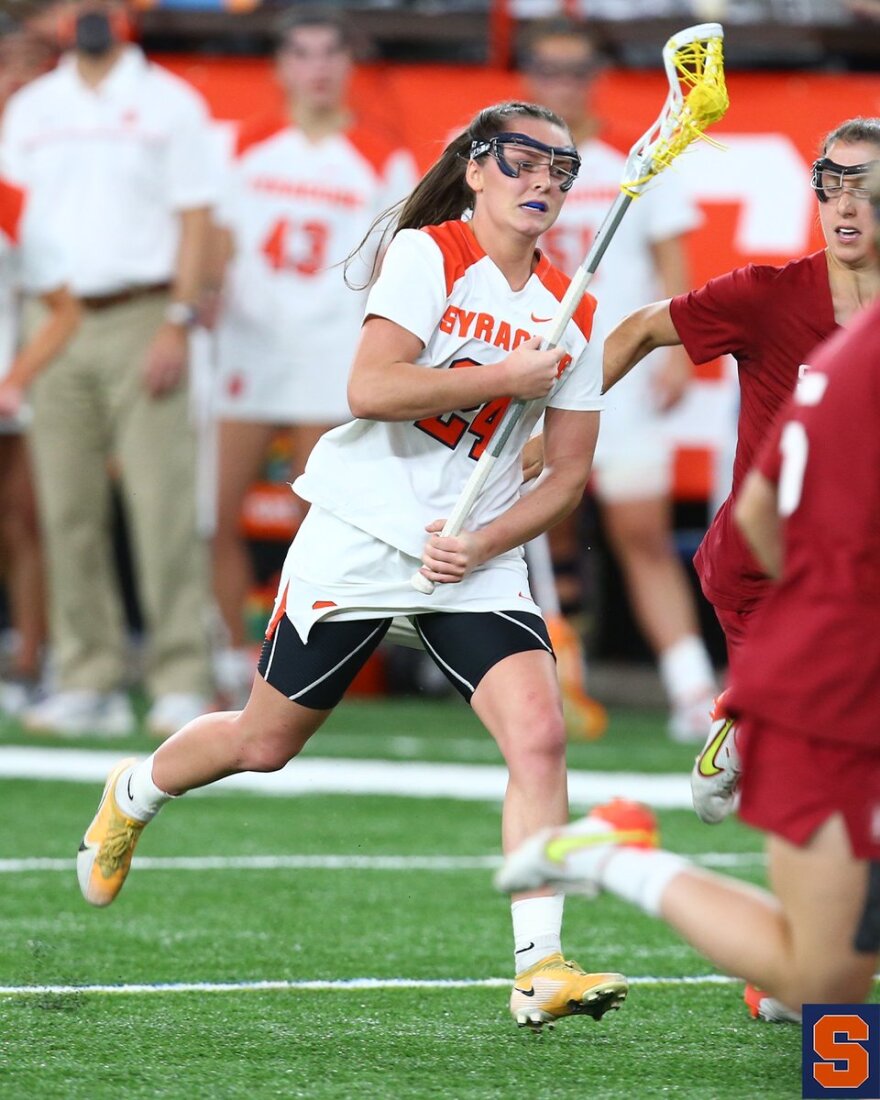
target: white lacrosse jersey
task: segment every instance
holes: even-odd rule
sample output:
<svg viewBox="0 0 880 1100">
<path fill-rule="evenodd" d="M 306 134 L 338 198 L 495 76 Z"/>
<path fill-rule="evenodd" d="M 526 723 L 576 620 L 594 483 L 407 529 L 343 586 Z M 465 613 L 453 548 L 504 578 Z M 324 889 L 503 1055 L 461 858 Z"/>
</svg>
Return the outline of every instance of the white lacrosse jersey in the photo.
<svg viewBox="0 0 880 1100">
<path fill-rule="evenodd" d="M 522 341 L 547 331 L 570 281 L 542 255 L 524 288 L 515 292 L 492 260 L 483 252 L 466 221 L 399 232 L 387 250 L 379 277 L 370 292 L 366 313 L 387 318 L 417 336 L 425 348 L 415 363 L 434 370 L 473 369 L 500 361 Z M 481 406 L 408 422 L 355 420 L 330 431 L 319 440 L 294 488 L 299 495 L 414 558 L 421 557 L 427 523 L 448 516 L 510 400 L 500 397 Z M 561 340 L 571 364 L 548 400 L 534 403 L 513 432 L 467 522 L 470 529 L 482 528 L 515 503 L 522 485 L 520 453 L 545 406 L 581 411 L 598 411 L 602 406 L 601 340 L 590 341 L 595 301 L 589 294 L 580 303 Z"/>
<path fill-rule="evenodd" d="M 700 224 L 700 217 L 672 166 L 629 206 L 591 282 L 590 289 L 600 303 L 601 325 L 607 332 L 632 311 L 665 296 L 656 274 L 651 249 L 652 244 L 683 234 Z M 556 222 L 540 241 L 552 263 L 571 276 L 586 256 L 597 232 L 618 194 L 627 154 L 604 141 L 593 139 L 578 147 L 583 162 L 577 179 L 568 195 Z M 662 433 L 650 388 L 650 371 L 664 351 L 652 355 L 609 392 L 594 464 L 598 467 L 613 456 L 629 462 L 634 458 L 633 447 L 646 447 L 646 455 L 655 461 L 657 447 L 668 452 L 669 446 Z"/>
<path fill-rule="evenodd" d="M 235 251 L 224 290 L 225 304 L 217 335 L 220 375 L 217 401 L 224 417 L 284 421 L 338 421 L 350 418 L 345 392 L 348 372 L 363 316 L 366 294 L 347 287 L 343 263 L 365 237 L 376 217 L 410 192 L 419 176 L 413 157 L 385 135 L 358 125 L 314 142 L 282 116 L 275 116 L 242 133 L 218 218 L 233 234 Z M 369 283 L 373 252 L 366 251 L 351 267 L 348 278 L 356 287 Z"/>
</svg>

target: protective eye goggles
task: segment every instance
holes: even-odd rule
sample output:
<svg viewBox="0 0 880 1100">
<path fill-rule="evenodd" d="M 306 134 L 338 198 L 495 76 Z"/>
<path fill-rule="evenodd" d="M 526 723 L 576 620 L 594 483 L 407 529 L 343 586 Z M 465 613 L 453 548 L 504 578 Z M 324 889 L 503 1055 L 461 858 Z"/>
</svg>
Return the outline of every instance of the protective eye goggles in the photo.
<svg viewBox="0 0 880 1100">
<path fill-rule="evenodd" d="M 826 157 L 821 157 L 812 164 L 811 185 L 816 192 L 818 200 L 823 203 L 836 199 L 844 192 L 857 199 L 870 199 L 872 192 L 871 186 L 865 186 L 848 184 L 844 187 L 844 181 L 851 177 L 862 177 L 866 180 L 880 162 L 876 160 L 857 165 L 847 166 L 840 165 Z"/>
<path fill-rule="evenodd" d="M 557 184 L 563 192 L 569 191 L 573 185 L 580 169 L 581 159 L 574 146 L 556 147 L 547 145 L 525 134 L 512 132 L 502 132 L 489 139 L 472 141 L 470 155 L 473 160 L 489 154 L 495 159 L 502 173 L 511 178 L 519 178 L 523 171 L 527 174 L 548 169 L 551 182 Z"/>
</svg>

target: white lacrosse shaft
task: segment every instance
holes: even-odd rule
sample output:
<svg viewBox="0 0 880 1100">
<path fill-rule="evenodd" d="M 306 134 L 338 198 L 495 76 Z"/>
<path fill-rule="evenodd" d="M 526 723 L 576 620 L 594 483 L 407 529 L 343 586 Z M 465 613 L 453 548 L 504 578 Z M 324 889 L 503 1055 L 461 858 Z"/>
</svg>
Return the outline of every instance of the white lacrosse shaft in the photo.
<svg viewBox="0 0 880 1100">
<path fill-rule="evenodd" d="M 659 158 L 655 164 L 654 156 L 661 144 L 667 142 L 675 126 L 683 101 L 674 63 L 675 52 L 688 44 L 707 38 L 723 38 L 723 29 L 719 24 L 709 23 L 686 28 L 668 40 L 663 50 L 663 60 L 670 88 L 661 113 L 652 125 L 632 147 L 625 166 L 621 189 L 595 236 L 588 254 L 573 277 L 540 348 L 551 349 L 558 345 L 631 202 L 641 194 L 649 182 L 668 165 L 668 159 Z M 444 537 L 456 536 L 460 533 L 497 460 L 531 402 L 513 399 L 475 466 L 440 534 Z M 411 577 L 412 588 L 425 595 L 432 594 L 436 585 L 419 571 Z"/>
</svg>

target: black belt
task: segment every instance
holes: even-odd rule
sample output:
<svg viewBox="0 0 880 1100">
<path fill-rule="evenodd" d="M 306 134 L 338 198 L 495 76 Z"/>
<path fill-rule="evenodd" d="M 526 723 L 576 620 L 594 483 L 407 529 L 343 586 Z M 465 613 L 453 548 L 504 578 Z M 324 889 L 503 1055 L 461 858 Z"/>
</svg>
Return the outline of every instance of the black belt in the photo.
<svg viewBox="0 0 880 1100">
<path fill-rule="evenodd" d="M 133 301 L 139 298 L 151 295 L 170 292 L 171 286 L 170 281 L 155 284 L 136 286 L 105 295 L 86 295 L 79 298 L 80 303 L 88 310 L 101 310 Z"/>
</svg>

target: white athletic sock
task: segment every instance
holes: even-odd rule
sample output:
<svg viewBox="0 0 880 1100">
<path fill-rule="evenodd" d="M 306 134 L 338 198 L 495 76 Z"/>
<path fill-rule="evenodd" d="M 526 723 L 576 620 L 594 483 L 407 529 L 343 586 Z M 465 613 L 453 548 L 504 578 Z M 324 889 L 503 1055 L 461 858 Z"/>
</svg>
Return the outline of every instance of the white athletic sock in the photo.
<svg viewBox="0 0 880 1100">
<path fill-rule="evenodd" d="M 514 973 L 519 974 L 549 955 L 561 951 L 561 929 L 564 901 L 564 895 L 552 895 L 518 900 L 511 903 L 511 909 L 514 937 Z"/>
<path fill-rule="evenodd" d="M 152 772 L 154 753 L 151 756 L 135 764 L 123 772 L 118 779 L 115 792 L 116 801 L 121 811 L 128 816 L 139 821 L 149 821 L 167 801 L 174 797 L 161 790 L 153 783 Z"/>
<path fill-rule="evenodd" d="M 691 866 L 685 858 L 663 850 L 619 847 L 612 852 L 600 872 L 600 883 L 605 889 L 626 901 L 636 905 L 649 915 L 658 917 L 663 893 L 671 880 L 677 875 Z"/>
<path fill-rule="evenodd" d="M 703 696 L 714 694 L 716 690 L 714 673 L 708 653 L 701 639 L 692 633 L 660 652 L 658 666 L 661 679 L 668 698 L 673 703 L 695 702 Z"/>
</svg>

